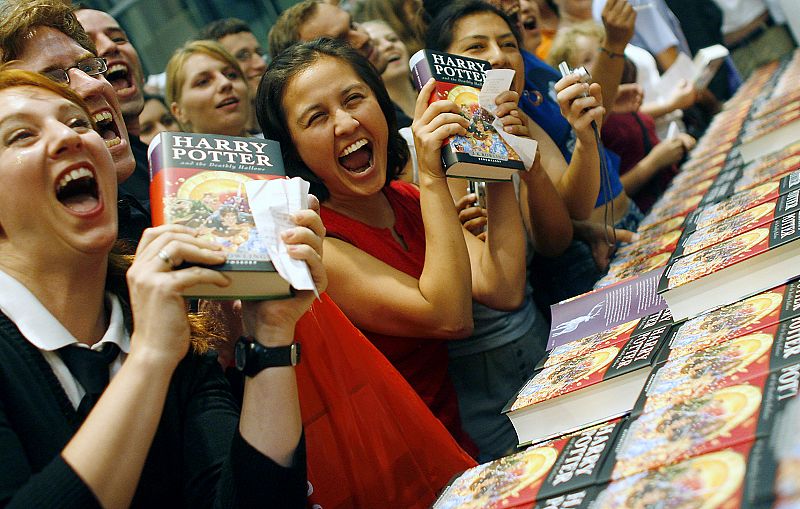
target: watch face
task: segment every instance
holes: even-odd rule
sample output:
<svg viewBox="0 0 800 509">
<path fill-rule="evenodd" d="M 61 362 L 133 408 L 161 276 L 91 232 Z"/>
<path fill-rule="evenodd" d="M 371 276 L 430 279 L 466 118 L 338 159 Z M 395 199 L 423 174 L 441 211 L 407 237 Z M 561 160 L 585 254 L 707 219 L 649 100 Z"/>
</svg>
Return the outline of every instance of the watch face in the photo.
<svg viewBox="0 0 800 509">
<path fill-rule="evenodd" d="M 240 340 L 236 343 L 235 350 L 235 365 L 237 369 L 241 371 L 245 369 L 247 355 L 248 345 L 245 341 Z"/>
</svg>

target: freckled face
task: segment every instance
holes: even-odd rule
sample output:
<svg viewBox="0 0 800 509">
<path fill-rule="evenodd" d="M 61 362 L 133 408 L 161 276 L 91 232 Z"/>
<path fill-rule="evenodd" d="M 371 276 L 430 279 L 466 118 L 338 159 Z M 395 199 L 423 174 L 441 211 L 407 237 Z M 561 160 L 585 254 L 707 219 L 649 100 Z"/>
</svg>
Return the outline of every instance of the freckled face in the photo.
<svg viewBox="0 0 800 509">
<path fill-rule="evenodd" d="M 38 259 L 67 259 L 71 254 L 108 253 L 116 238 L 116 177 L 114 163 L 104 141 L 92 127 L 87 112 L 68 100 L 48 90 L 30 86 L 21 86 L 0 91 L 0 171 L 4 184 L 0 189 L 0 239 L 23 258 Z"/>
<path fill-rule="evenodd" d="M 300 157 L 309 169 L 321 179 L 330 192 L 332 201 L 339 197 L 367 196 L 380 192 L 385 183 L 387 167 L 388 124 L 375 95 L 366 83 L 361 80 L 349 64 L 338 59 L 326 56 L 320 58 L 312 65 L 292 78 L 287 85 L 282 103 L 291 137 Z M 320 87 L 318 83 L 325 83 L 326 87 Z"/>
</svg>

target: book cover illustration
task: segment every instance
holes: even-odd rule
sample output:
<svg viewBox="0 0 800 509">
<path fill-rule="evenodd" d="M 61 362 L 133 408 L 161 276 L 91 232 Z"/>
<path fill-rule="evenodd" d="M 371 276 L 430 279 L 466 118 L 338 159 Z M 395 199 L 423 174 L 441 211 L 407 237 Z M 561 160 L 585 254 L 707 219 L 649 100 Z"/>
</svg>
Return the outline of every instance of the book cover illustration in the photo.
<svg viewBox="0 0 800 509">
<path fill-rule="evenodd" d="M 651 366 L 660 345 L 669 327 L 665 325 L 630 338 L 625 342 L 595 350 L 589 354 L 569 359 L 564 362 L 547 367 L 535 374 L 522 388 L 504 411 L 512 411 L 551 399 L 635 370 Z"/>
<path fill-rule="evenodd" d="M 609 266 L 608 273 L 595 283 L 595 288 L 603 288 L 610 285 L 636 276 L 640 274 L 658 269 L 666 266 L 671 257 L 671 252 L 663 252 L 650 256 L 645 256 L 630 260 L 623 260 L 616 263 L 612 262 Z"/>
<path fill-rule="evenodd" d="M 775 219 L 775 212 L 777 204 L 773 202 L 768 202 L 746 210 L 741 213 L 698 230 L 689 233 L 679 242 L 674 251 L 675 257 L 691 254 L 733 237 L 751 229 L 764 225 Z"/>
<path fill-rule="evenodd" d="M 675 326 L 670 332 L 667 341 L 668 359 L 680 357 L 739 336 L 750 333 L 797 315 L 800 311 L 800 292 L 799 283 L 795 282 L 775 288 L 688 320 Z"/>
<path fill-rule="evenodd" d="M 490 62 L 426 49 L 418 52 L 412 57 L 410 62 L 413 82 L 419 91 L 432 76 L 436 81 L 436 88 L 429 101 L 450 100 L 460 108 L 460 114 L 470 122 L 466 135 L 451 136 L 446 142 L 441 155 L 449 173 L 451 167 L 460 163 L 470 163 L 478 165 L 499 167 L 514 170 L 524 170 L 525 166 L 521 157 L 501 136 L 492 124 L 494 120 L 494 114 L 479 105 L 479 94 L 484 81 L 484 73 L 491 68 Z M 491 173 L 487 173 L 485 178 L 493 178 Z M 456 173 L 455 176 L 467 176 Z"/>
<path fill-rule="evenodd" d="M 219 244 L 228 256 L 226 263 L 215 268 L 225 271 L 247 270 L 262 271 L 274 271 L 265 243 L 258 235 L 244 184 L 251 180 L 264 180 L 284 177 L 280 146 L 271 140 L 173 132 L 160 134 L 150 147 L 152 213 L 154 224 L 175 223 L 198 229 L 198 237 Z"/>
<path fill-rule="evenodd" d="M 744 495 L 744 483 L 751 444 L 747 443 L 739 446 L 696 456 L 680 463 L 636 474 L 610 483 L 597 497 L 592 507 L 596 509 L 645 508 L 688 508 L 707 509 L 723 507 L 738 507 Z"/>
<path fill-rule="evenodd" d="M 649 316 L 667 309 L 666 303 L 656 290 L 661 276 L 660 270 L 640 274 L 633 278 L 609 288 L 591 291 L 556 304 L 551 305 L 551 327 L 546 350 L 551 350 L 555 347 L 596 334 L 604 333 L 610 329 L 636 319 Z"/>
<path fill-rule="evenodd" d="M 700 195 L 695 195 L 682 200 L 669 202 L 665 200 L 659 200 L 653 207 L 646 217 L 642 221 L 639 226 L 639 231 L 648 230 L 661 223 L 679 216 L 686 216 L 697 208 L 702 198 Z"/>
<path fill-rule="evenodd" d="M 664 221 L 645 230 L 638 229 L 636 233 L 636 243 L 641 242 L 647 242 L 656 239 L 662 235 L 675 230 L 682 230 L 686 215 L 678 215 Z"/>
<path fill-rule="evenodd" d="M 767 161 L 759 165 L 749 166 L 743 170 L 741 175 L 734 185 L 733 192 L 739 192 L 749 189 L 768 181 L 783 177 L 787 174 L 794 172 L 800 169 L 800 146 L 795 145 L 793 149 L 794 153 L 778 161 Z"/>
<path fill-rule="evenodd" d="M 640 258 L 648 258 L 664 252 L 671 252 L 675 249 L 683 231 L 679 228 L 674 230 L 667 232 L 654 239 L 649 238 L 645 241 L 639 240 L 636 242 L 623 246 L 618 249 L 614 262 L 620 263 L 624 260 L 627 262 L 634 262 Z"/>
<path fill-rule="evenodd" d="M 800 236 L 797 229 L 797 223 L 800 216 L 800 212 L 795 212 L 783 216 L 761 227 L 750 230 L 704 249 L 685 256 L 680 257 L 672 261 L 666 270 L 659 285 L 660 292 L 674 288 L 699 279 L 714 272 L 734 265 L 740 262 L 775 248 L 794 241 Z"/>
<path fill-rule="evenodd" d="M 748 334 L 678 357 L 673 358 L 656 366 L 650 376 L 634 409 L 634 413 L 647 412 L 673 405 L 685 400 L 698 397 L 712 390 L 742 382 L 766 372 L 775 371 L 794 363 L 800 358 L 800 317 L 795 317 Z"/>
<path fill-rule="evenodd" d="M 733 195 L 727 200 L 697 210 L 686 219 L 686 230 L 693 230 L 700 229 L 738 214 L 749 208 L 770 201 L 774 201 L 780 194 L 780 181 L 771 181 L 751 189 Z"/>
<path fill-rule="evenodd" d="M 555 347 L 544 356 L 542 368 L 552 366 L 573 358 L 582 356 L 590 353 L 594 350 L 602 349 L 626 341 L 639 323 L 640 319 L 636 319 L 611 328 L 611 329 L 562 344 Z"/>
<path fill-rule="evenodd" d="M 592 485 L 599 481 L 608 480 L 599 478 L 604 458 L 612 446 L 622 423 L 618 418 L 557 439 L 534 445 L 522 451 L 472 468 L 459 475 L 447 486 L 434 504 L 434 509 L 497 509 L 532 504 L 537 500 Z"/>
</svg>

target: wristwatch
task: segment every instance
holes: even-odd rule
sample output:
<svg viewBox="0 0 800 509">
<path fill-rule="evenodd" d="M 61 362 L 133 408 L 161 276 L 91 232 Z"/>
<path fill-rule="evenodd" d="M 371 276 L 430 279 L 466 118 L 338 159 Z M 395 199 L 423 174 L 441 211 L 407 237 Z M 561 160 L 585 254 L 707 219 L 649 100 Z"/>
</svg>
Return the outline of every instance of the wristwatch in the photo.
<svg viewBox="0 0 800 509">
<path fill-rule="evenodd" d="M 256 375 L 266 368 L 273 367 L 296 366 L 300 360 L 300 343 L 294 343 L 290 345 L 278 347 L 265 347 L 250 337 L 243 336 L 238 341 L 235 348 L 235 365 L 237 369 L 247 376 L 252 377 Z"/>
</svg>

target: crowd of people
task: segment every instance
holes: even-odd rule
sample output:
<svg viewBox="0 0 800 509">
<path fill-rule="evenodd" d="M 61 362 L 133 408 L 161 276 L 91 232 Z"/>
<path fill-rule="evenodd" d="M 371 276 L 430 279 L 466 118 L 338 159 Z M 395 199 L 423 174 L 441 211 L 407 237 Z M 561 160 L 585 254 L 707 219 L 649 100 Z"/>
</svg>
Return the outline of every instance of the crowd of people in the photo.
<svg viewBox="0 0 800 509">
<path fill-rule="evenodd" d="M 245 21 L 229 18 L 213 22 L 176 50 L 166 66 L 164 87 L 147 87 L 138 53 L 120 24 L 108 13 L 60 0 L 5 0 L 0 5 L 0 170 L 8 177 L 0 201 L 0 378 L 0 457 L 6 466 L 0 485 L 1 507 L 198 507 L 303 507 L 312 491 L 297 376 L 296 325 L 312 306 L 313 292 L 297 290 L 290 299 L 259 302 L 186 304 L 181 291 L 197 283 L 227 285 L 227 278 L 206 266 L 224 262 L 224 252 L 187 226 L 151 226 L 147 144 L 162 130 L 266 138 L 280 142 L 286 173 L 311 183 L 310 207 L 291 216 L 296 226 L 283 234 L 290 256 L 307 262 L 316 285 L 401 376 L 462 449 L 480 463 L 513 452 L 518 437 L 501 410 L 533 372 L 546 347 L 549 305 L 590 290 L 605 270 L 617 244 L 631 240 L 639 221 L 665 188 L 719 106 L 760 63 L 786 55 L 795 47 L 778 7 L 763 0 L 350 0 L 342 3 L 305 0 L 282 12 L 268 34 L 254 34 Z M 449 136 L 465 134 L 470 123 L 451 100 L 430 101 L 434 88 L 430 81 L 417 93 L 410 80 L 408 57 L 421 47 L 484 60 L 493 68 L 514 70 L 511 88 L 497 96 L 494 114 L 505 132 L 538 140 L 534 164 L 508 182 L 487 182 L 484 204 L 463 180 L 446 178 L 440 147 Z M 679 57 L 719 41 L 732 53 L 708 90 L 684 81 L 665 94 L 654 85 Z M 588 70 L 592 84 L 555 70 L 561 62 Z M 692 18 L 693 8 L 709 13 L 701 23 Z"/>
</svg>

